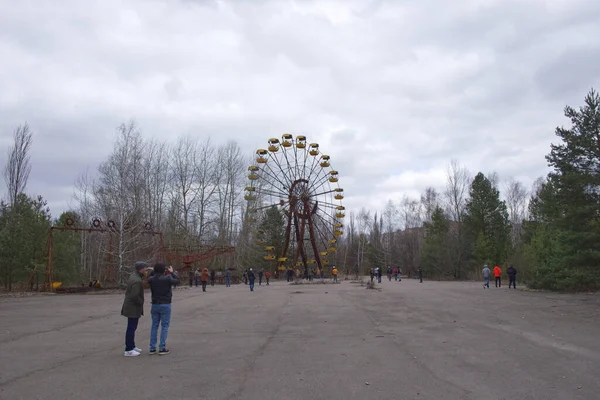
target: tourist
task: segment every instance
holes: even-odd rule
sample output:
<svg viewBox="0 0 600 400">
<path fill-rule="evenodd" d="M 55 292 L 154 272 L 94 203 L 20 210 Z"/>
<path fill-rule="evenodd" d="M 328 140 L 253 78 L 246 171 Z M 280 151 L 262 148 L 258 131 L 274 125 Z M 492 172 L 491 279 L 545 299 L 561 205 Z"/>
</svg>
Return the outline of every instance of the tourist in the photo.
<svg viewBox="0 0 600 400">
<path fill-rule="evenodd" d="M 398 269 L 396 266 L 393 270 L 393 274 L 396 282 L 397 280 L 398 282 Z"/>
<path fill-rule="evenodd" d="M 229 268 L 227 268 L 225 272 L 225 275 L 226 287 L 231 287 L 231 272 Z"/>
<path fill-rule="evenodd" d="M 214 287 L 215 285 L 215 271 L 213 270 L 211 270 L 210 275 L 210 281 L 211 287 Z"/>
<path fill-rule="evenodd" d="M 148 279 L 152 295 L 152 301 L 151 312 L 152 322 L 150 340 L 150 355 L 156 354 L 156 348 L 159 324 L 161 327 L 159 350 L 158 354 L 163 355 L 169 354 L 170 351 L 166 348 L 167 337 L 170 324 L 172 295 L 172 287 L 179 283 L 179 278 L 177 274 L 171 266 L 167 269 L 164 264 L 159 262 L 154 265 L 154 275 Z"/>
<path fill-rule="evenodd" d="M 259 286 L 263 285 L 262 284 L 262 281 L 264 273 L 263 269 L 261 268 L 258 273 L 259 281 Z"/>
<path fill-rule="evenodd" d="M 201 283 L 203 292 L 206 292 L 206 289 L 209 277 L 209 273 L 207 268 L 203 268 L 201 275 Z"/>
<path fill-rule="evenodd" d="M 333 265 L 332 273 L 333 277 L 333 281 L 336 282 L 338 282 L 338 269 L 334 266 Z"/>
<path fill-rule="evenodd" d="M 271 273 L 268 271 L 265 272 L 266 285 L 269 285 L 269 281 L 271 276 Z"/>
<path fill-rule="evenodd" d="M 377 268 L 377 273 L 378 283 L 381 283 L 382 281 L 382 268 L 378 267 Z"/>
<path fill-rule="evenodd" d="M 254 291 L 254 287 L 255 275 L 252 269 L 253 268 L 250 268 L 247 273 L 247 276 L 249 281 L 250 291 L 252 292 Z"/>
<path fill-rule="evenodd" d="M 135 335 L 138 325 L 139 319 L 143 314 L 144 294 L 143 281 L 142 279 L 148 266 L 145 262 L 137 262 L 135 265 L 135 271 L 131 274 L 127 283 L 125 297 L 120 315 L 127 317 L 127 325 L 125 337 L 125 349 L 124 356 L 131 357 L 139 356 L 143 350 L 135 346 Z"/>
<path fill-rule="evenodd" d="M 197 268 L 194 274 L 195 287 L 198 287 L 198 285 L 201 279 L 201 273 L 199 269 L 200 268 Z"/>
<path fill-rule="evenodd" d="M 392 282 L 391 281 L 392 275 L 393 270 L 392 270 L 391 266 L 388 266 L 387 271 L 387 273 L 388 281 Z"/>
<path fill-rule="evenodd" d="M 375 276 L 375 273 L 373 268 L 370 268 L 370 280 L 372 284 Z"/>
<path fill-rule="evenodd" d="M 398 267 L 398 281 L 400 282 L 402 281 L 401 277 L 402 273 L 402 271 L 400 267 Z"/>
<path fill-rule="evenodd" d="M 420 266 L 418 269 L 418 276 L 421 284 L 423 281 L 423 276 L 422 269 Z"/>
<path fill-rule="evenodd" d="M 517 270 L 513 267 L 512 263 L 507 270 L 506 272 L 509 278 L 509 289 L 511 288 L 511 284 L 515 290 L 516 288 L 516 278 Z"/>
<path fill-rule="evenodd" d="M 487 264 L 483 267 L 482 273 L 484 281 L 483 286 L 485 288 L 489 288 L 489 284 L 491 272 Z"/>
<path fill-rule="evenodd" d="M 498 287 L 496 288 L 501 287 L 501 269 L 497 264 L 494 268 L 493 272 L 495 277 L 495 286 Z"/>
</svg>

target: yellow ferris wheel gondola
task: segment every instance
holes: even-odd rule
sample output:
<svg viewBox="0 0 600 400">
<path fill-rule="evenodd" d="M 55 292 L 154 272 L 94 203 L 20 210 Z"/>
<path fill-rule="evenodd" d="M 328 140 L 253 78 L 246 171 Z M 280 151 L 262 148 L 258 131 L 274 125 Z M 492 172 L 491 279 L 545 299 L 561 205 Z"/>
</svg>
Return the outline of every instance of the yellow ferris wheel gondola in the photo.
<svg viewBox="0 0 600 400">
<path fill-rule="evenodd" d="M 273 153 L 278 151 L 279 149 L 279 140 L 276 138 L 272 138 L 267 142 L 269 143 L 268 150 Z"/>
<path fill-rule="evenodd" d="M 328 173 L 332 176 L 329 177 L 329 181 L 333 183 L 337 183 L 339 179 L 338 178 L 338 171 L 333 170 Z"/>
<path fill-rule="evenodd" d="M 306 137 L 301 135 L 300 135 L 296 137 L 296 148 L 301 149 L 307 148 L 306 147 Z"/>
<path fill-rule="evenodd" d="M 324 168 L 330 167 L 330 156 L 328 155 L 322 155 L 321 158 L 320 166 Z"/>
<path fill-rule="evenodd" d="M 336 188 L 333 190 L 337 193 L 334 196 L 335 199 L 338 200 L 342 200 L 344 198 L 343 193 L 343 189 L 341 188 Z"/>
<path fill-rule="evenodd" d="M 256 161 L 257 163 L 262 164 L 267 163 L 267 159 L 268 160 L 266 156 L 268 154 L 267 150 L 263 149 L 258 149 L 256 152 L 257 156 Z"/>
<path fill-rule="evenodd" d="M 282 135 L 282 140 L 281 145 L 286 148 L 292 147 L 294 143 L 292 134 L 287 133 Z"/>
<path fill-rule="evenodd" d="M 317 143 L 311 143 L 310 145 L 310 149 L 309 154 L 314 157 L 315 155 L 316 157 L 319 153 L 319 144 Z"/>
</svg>

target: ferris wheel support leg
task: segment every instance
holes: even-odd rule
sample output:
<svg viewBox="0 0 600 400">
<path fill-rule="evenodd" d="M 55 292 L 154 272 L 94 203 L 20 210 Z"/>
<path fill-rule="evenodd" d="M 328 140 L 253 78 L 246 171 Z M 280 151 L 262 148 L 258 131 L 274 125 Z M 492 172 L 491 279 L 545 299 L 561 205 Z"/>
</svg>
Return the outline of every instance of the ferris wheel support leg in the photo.
<svg viewBox="0 0 600 400">
<path fill-rule="evenodd" d="M 305 207 L 307 210 L 307 215 L 310 239 L 314 254 L 315 259 L 318 266 L 319 270 L 322 270 L 322 267 L 319 252 L 316 243 L 314 230 L 311 210 L 310 208 L 310 204 L 306 201 Z"/>
<path fill-rule="evenodd" d="M 307 260 L 304 245 L 304 237 L 306 225 L 306 221 L 303 217 L 302 222 L 302 224 L 300 234 L 298 237 L 299 248 L 299 252 L 301 257 L 305 272 L 308 270 Z"/>
</svg>

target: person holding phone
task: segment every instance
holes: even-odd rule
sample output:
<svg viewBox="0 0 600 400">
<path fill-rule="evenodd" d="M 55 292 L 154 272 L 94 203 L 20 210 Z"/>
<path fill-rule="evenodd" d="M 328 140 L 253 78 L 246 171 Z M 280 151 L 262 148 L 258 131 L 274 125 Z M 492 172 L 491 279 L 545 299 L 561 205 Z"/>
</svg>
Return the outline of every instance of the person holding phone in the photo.
<svg viewBox="0 0 600 400">
<path fill-rule="evenodd" d="M 161 333 L 158 354 L 163 355 L 171 353 L 166 347 L 168 332 L 170 324 L 172 295 L 172 287 L 177 285 L 180 281 L 178 275 L 170 265 L 167 269 L 164 263 L 159 262 L 154 265 L 154 274 L 148 280 L 150 286 L 152 299 L 151 314 L 152 322 L 150 340 L 150 355 L 157 354 L 157 346 L 158 332 L 159 324 L 161 327 Z"/>
</svg>

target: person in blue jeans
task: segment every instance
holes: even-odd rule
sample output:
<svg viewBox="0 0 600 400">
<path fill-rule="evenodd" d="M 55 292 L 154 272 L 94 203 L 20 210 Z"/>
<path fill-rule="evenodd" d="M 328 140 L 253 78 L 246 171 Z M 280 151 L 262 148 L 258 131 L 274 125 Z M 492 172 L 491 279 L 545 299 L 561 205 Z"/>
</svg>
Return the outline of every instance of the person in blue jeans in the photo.
<svg viewBox="0 0 600 400">
<path fill-rule="evenodd" d="M 148 280 L 150 286 L 152 299 L 151 314 L 152 322 L 150 340 L 150 349 L 149 354 L 153 355 L 157 353 L 157 340 L 159 324 L 161 327 L 161 333 L 158 354 L 163 355 L 169 354 L 170 351 L 166 348 L 166 344 L 170 322 L 171 315 L 172 287 L 179 283 L 179 276 L 174 272 L 172 267 L 166 268 L 165 264 L 157 262 L 154 266 L 154 273 Z"/>
<path fill-rule="evenodd" d="M 255 275 L 252 269 L 253 268 L 250 268 L 247 273 L 248 278 L 249 282 L 250 289 L 253 293 L 254 289 Z"/>
<path fill-rule="evenodd" d="M 230 287 L 231 285 L 231 272 L 229 268 L 227 268 L 225 272 L 225 275 L 226 287 Z"/>
</svg>

